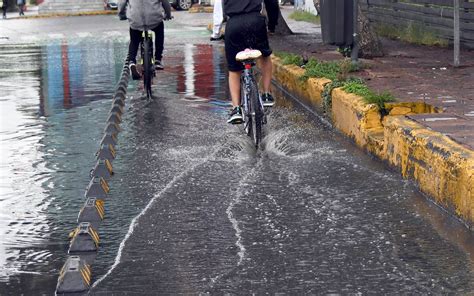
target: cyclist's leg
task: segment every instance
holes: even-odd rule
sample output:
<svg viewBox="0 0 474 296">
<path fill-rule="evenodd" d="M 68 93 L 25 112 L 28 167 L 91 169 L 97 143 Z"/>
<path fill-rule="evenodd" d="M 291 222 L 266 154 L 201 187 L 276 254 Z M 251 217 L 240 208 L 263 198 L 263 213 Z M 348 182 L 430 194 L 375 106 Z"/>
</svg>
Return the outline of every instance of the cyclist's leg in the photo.
<svg viewBox="0 0 474 296">
<path fill-rule="evenodd" d="M 236 54 L 240 51 L 245 49 L 245 36 L 242 36 L 242 21 L 240 17 L 233 17 L 228 20 L 226 27 L 225 49 L 227 64 L 229 72 L 229 85 L 232 101 L 234 107 L 240 106 L 240 74 L 244 67 L 243 67 L 242 63 L 236 60 Z"/>
<path fill-rule="evenodd" d="M 258 67 L 260 68 L 262 75 L 262 83 L 263 91 L 267 94 L 270 90 L 272 75 L 272 61 L 270 57 L 268 56 L 262 56 L 258 61 Z"/>
<path fill-rule="evenodd" d="M 139 45 L 142 39 L 142 33 L 141 31 L 130 28 L 130 38 L 129 51 L 129 55 L 130 63 L 132 63 L 136 64 L 136 58 L 138 51 Z"/>
<path fill-rule="evenodd" d="M 153 30 L 155 34 L 155 60 L 160 61 L 162 60 L 162 56 L 164 48 L 164 22 L 161 22 L 158 26 L 153 29 Z"/>
<path fill-rule="evenodd" d="M 262 74 L 262 82 L 263 92 L 262 97 L 264 106 L 269 107 L 273 106 L 274 100 L 270 93 L 271 82 L 272 76 L 272 61 L 270 57 L 272 53 L 272 51 L 269 45 L 265 19 L 263 16 L 259 16 L 253 20 L 253 25 L 255 28 L 254 39 L 255 41 L 254 48 L 260 50 L 263 56 L 259 59 L 258 64 Z"/>
</svg>

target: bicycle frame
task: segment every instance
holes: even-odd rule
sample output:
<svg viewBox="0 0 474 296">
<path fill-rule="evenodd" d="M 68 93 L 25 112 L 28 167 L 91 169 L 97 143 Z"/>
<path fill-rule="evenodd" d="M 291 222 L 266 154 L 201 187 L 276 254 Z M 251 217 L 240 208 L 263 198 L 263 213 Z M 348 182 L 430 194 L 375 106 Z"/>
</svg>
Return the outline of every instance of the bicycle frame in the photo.
<svg viewBox="0 0 474 296">
<path fill-rule="evenodd" d="M 141 56 L 142 72 L 144 79 L 144 86 L 148 99 L 152 99 L 152 94 L 151 87 L 153 79 L 155 76 L 153 46 L 154 32 L 150 31 L 145 27 L 142 33 L 141 52 Z"/>
<path fill-rule="evenodd" d="M 260 96 L 253 72 L 253 67 L 256 65 L 254 60 L 243 61 L 245 67 L 241 75 L 241 103 L 243 108 L 244 118 L 245 130 L 248 135 L 253 137 L 257 148 L 261 140 L 261 124 L 266 124 L 266 116 L 264 110 L 265 110 L 261 96 Z M 256 92 L 258 99 L 258 105 L 252 104 L 252 87 Z M 260 106 L 256 109 L 255 106 Z M 253 128 L 257 128 L 254 131 Z"/>
</svg>

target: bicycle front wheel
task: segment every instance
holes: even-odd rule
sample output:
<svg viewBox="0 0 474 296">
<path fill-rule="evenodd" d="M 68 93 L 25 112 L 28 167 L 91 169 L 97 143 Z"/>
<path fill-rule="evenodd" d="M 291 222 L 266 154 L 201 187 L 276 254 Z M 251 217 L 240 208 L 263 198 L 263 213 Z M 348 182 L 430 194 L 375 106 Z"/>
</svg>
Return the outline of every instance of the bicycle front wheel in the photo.
<svg viewBox="0 0 474 296">
<path fill-rule="evenodd" d="M 143 69 L 144 77 L 144 86 L 146 93 L 148 99 L 152 99 L 152 92 L 151 88 L 153 76 L 153 68 L 152 57 L 153 51 L 152 47 L 150 43 L 152 42 L 150 38 L 146 38 L 143 40 L 144 44 Z"/>
</svg>

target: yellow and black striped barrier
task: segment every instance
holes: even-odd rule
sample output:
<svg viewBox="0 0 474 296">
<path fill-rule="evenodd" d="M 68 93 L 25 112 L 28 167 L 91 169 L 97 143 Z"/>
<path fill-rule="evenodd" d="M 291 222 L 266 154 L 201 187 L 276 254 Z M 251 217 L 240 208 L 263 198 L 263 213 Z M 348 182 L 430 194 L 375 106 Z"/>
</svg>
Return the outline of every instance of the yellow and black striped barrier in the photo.
<svg viewBox="0 0 474 296">
<path fill-rule="evenodd" d="M 104 200 L 95 198 L 88 198 L 85 203 L 83 207 L 79 213 L 78 219 L 78 223 L 89 222 L 92 224 L 90 225 L 97 227 L 100 222 L 105 218 L 105 213 Z"/>
<path fill-rule="evenodd" d="M 98 160 L 94 168 L 91 172 L 91 178 L 96 178 L 94 177 L 102 178 L 106 181 L 109 181 L 113 175 L 114 174 L 111 162 L 107 159 L 103 159 L 105 160 Z"/>
<path fill-rule="evenodd" d="M 62 268 L 59 275 L 57 288 L 56 290 L 56 294 L 77 293 L 83 293 L 88 291 L 90 287 L 92 275 L 90 266 L 83 261 L 79 256 L 70 256 L 67 260 L 65 264 Z"/>
<path fill-rule="evenodd" d="M 69 235 L 71 240 L 70 244 L 69 253 L 88 252 L 94 252 L 98 250 L 99 244 L 99 236 L 97 232 L 92 228 L 91 222 L 81 222 L 76 229 L 73 230 Z"/>
<path fill-rule="evenodd" d="M 108 182 L 114 174 L 112 163 L 116 156 L 117 135 L 121 130 L 119 125 L 122 121 L 122 117 L 124 110 L 129 77 L 129 62 L 127 56 L 123 68 L 121 78 L 115 89 L 110 113 L 107 119 L 103 137 L 100 142 L 99 149 L 96 155 L 97 162 L 90 174 L 91 179 L 87 187 L 85 194 L 86 200 L 78 215 L 77 219 L 78 225 L 70 234 L 69 256 L 59 274 L 56 295 L 73 293 L 86 294 L 90 288 L 93 280 L 92 270 L 90 265 L 94 259 L 100 244 L 100 239 L 97 230 L 101 223 L 105 217 L 105 205 L 110 189 Z"/>
<path fill-rule="evenodd" d="M 100 199 L 107 199 L 110 188 L 107 182 L 104 178 L 100 177 L 95 177 L 93 178 L 92 178 L 86 190 L 86 192 L 85 197 L 88 198 L 92 197 Z"/>
</svg>

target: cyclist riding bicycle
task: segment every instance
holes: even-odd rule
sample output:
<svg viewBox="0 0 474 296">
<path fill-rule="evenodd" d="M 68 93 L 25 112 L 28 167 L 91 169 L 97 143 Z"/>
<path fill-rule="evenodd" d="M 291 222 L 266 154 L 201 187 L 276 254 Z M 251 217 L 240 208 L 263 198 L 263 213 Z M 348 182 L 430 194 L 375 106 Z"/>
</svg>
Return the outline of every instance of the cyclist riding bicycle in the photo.
<svg viewBox="0 0 474 296">
<path fill-rule="evenodd" d="M 274 106 L 274 97 L 269 93 L 272 75 L 272 62 L 270 56 L 272 52 L 268 41 L 266 19 L 261 13 L 263 0 L 224 0 L 224 13 L 228 18 L 225 35 L 225 50 L 229 73 L 229 85 L 233 108 L 230 113 L 227 122 L 233 124 L 238 124 L 243 122 L 243 118 L 241 105 L 240 86 L 241 73 L 244 68 L 243 64 L 236 60 L 236 54 L 248 48 L 258 50 L 262 53 L 262 57 L 258 61 L 259 67 L 262 73 L 263 87 L 262 99 L 264 106 L 269 107 Z M 276 12 L 273 9 L 268 11 L 269 14 Z M 278 0 L 270 0 L 275 2 Z"/>
<path fill-rule="evenodd" d="M 142 31 L 146 29 L 151 30 L 155 32 L 155 70 L 164 70 L 162 62 L 161 63 L 164 46 L 164 20 L 169 20 L 172 18 L 171 13 L 171 7 L 168 0 L 120 0 L 119 7 L 119 18 L 123 20 L 128 18 L 130 26 L 130 33 L 129 56 L 130 61 L 129 66 L 132 77 L 135 80 L 140 79 L 142 75 L 137 71 L 136 62 L 136 58 L 140 42 L 143 40 Z M 162 7 L 165 11 L 163 16 Z"/>
</svg>

